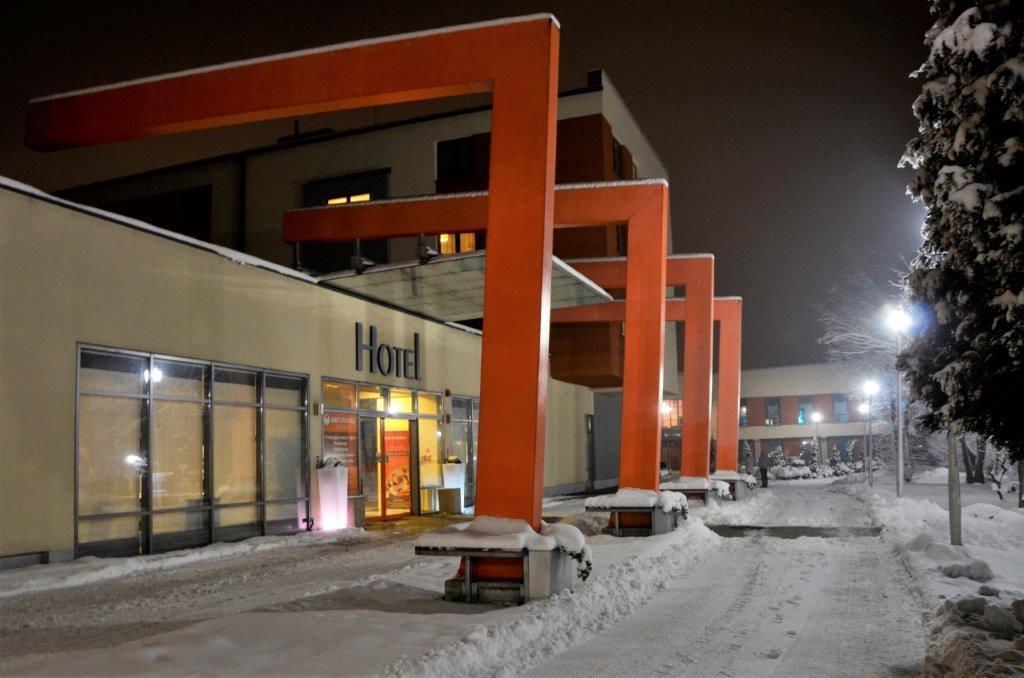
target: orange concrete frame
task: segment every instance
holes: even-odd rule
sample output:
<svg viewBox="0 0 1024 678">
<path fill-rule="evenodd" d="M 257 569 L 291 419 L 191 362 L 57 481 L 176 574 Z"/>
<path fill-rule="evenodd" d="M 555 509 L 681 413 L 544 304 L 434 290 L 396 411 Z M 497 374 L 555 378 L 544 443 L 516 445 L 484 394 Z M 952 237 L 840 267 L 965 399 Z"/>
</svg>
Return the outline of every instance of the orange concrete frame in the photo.
<svg viewBox="0 0 1024 678">
<path fill-rule="evenodd" d="M 742 299 L 738 297 L 714 297 L 713 316 L 720 328 L 718 341 L 719 367 L 716 425 L 718 437 L 717 470 L 736 471 L 738 464 L 738 439 L 741 361 L 742 311 Z M 553 310 L 551 323 L 592 323 L 621 322 L 625 320 L 624 301 Z M 686 312 L 686 299 L 667 299 L 666 304 L 666 321 L 684 321 Z M 620 474 L 627 461 L 620 458 Z M 632 397 L 624 388 L 623 400 Z"/>
<path fill-rule="evenodd" d="M 712 344 L 713 328 L 714 258 L 711 254 L 669 255 L 667 263 L 667 286 L 686 286 L 686 292 L 684 345 L 682 349 L 683 369 L 682 476 L 708 477 L 710 469 L 710 415 L 712 392 L 713 349 Z M 626 271 L 622 257 L 600 259 L 568 261 L 574 268 L 597 284 L 609 290 L 626 289 Z M 659 296 L 658 303 L 664 298 Z"/>
<path fill-rule="evenodd" d="M 628 223 L 628 256 L 622 263 L 627 302 L 622 315 L 627 327 L 624 362 L 624 392 L 633 395 L 623 399 L 622 412 L 620 485 L 654 489 L 658 488 L 661 438 L 658 414 L 663 388 L 663 360 L 649 361 L 651 355 L 664 356 L 665 298 L 669 186 L 662 180 L 634 181 L 555 186 L 554 226 L 564 228 Z M 286 242 L 334 241 L 486 230 L 487 193 L 472 193 L 309 208 L 285 212 L 283 237 Z M 493 331 L 488 318 L 485 338 Z"/>
<path fill-rule="evenodd" d="M 483 306 L 490 327 L 482 345 L 480 447 L 478 482 L 478 513 L 523 519 L 540 528 L 547 387 L 555 142 L 560 28 L 552 15 L 537 15 L 357 42 L 176 73 L 35 100 L 29 104 L 26 144 L 38 150 L 69 148 L 332 111 L 491 91 L 493 104 L 490 170 L 490 196 L 487 215 L 489 253 Z"/>
</svg>

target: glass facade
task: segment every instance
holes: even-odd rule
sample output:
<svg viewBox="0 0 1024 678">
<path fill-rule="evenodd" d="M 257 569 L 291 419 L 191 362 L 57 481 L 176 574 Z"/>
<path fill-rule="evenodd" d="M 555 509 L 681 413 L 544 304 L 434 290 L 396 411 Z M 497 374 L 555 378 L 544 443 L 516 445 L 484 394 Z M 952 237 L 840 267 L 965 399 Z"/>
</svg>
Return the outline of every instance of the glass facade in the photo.
<svg viewBox="0 0 1024 678">
<path fill-rule="evenodd" d="M 443 399 L 441 395 L 423 391 L 353 382 L 324 377 L 322 384 L 324 407 L 323 443 L 323 461 L 340 460 L 348 467 L 348 494 L 364 496 L 367 518 L 374 519 L 437 511 L 437 488 L 443 486 L 441 467 L 444 446 Z"/>
<path fill-rule="evenodd" d="M 307 429 L 306 406 L 307 377 L 178 358 L 82 346 L 79 353 L 76 471 L 76 555 L 129 555 L 163 551 L 258 535 L 302 530 L 308 510 Z"/>
<path fill-rule="evenodd" d="M 453 396 L 451 400 L 451 438 L 449 450 L 449 454 L 462 460 L 466 467 L 466 489 L 464 501 L 467 506 L 475 505 L 478 427 L 479 417 L 479 399 L 467 397 Z"/>
</svg>

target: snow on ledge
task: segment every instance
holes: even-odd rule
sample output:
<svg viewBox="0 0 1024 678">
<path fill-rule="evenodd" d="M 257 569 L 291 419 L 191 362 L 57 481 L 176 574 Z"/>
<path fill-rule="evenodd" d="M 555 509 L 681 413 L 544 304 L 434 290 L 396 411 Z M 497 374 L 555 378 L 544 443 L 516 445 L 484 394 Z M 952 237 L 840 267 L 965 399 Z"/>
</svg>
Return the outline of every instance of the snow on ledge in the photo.
<svg viewBox="0 0 1024 678">
<path fill-rule="evenodd" d="M 634 488 L 621 488 L 615 494 L 600 495 L 587 498 L 584 503 L 586 508 L 593 509 L 620 508 L 660 508 L 663 512 L 668 513 L 684 509 L 687 505 L 686 497 L 682 493 L 671 491 L 659 491 Z"/>
<path fill-rule="evenodd" d="M 379 44 L 417 39 L 430 36 L 539 20 L 547 20 L 553 23 L 558 30 L 562 29 L 558 20 L 552 13 L 538 13 L 528 15 L 492 20 L 365 39 L 248 59 L 223 63 L 108 84 L 40 97 L 29 101 L 33 103 L 65 98 L 165 80 L 263 63 Z"/>
<path fill-rule="evenodd" d="M 707 489 L 714 490 L 717 496 L 725 498 L 731 496 L 728 484 L 722 480 L 712 479 L 701 477 L 689 477 L 683 476 L 676 480 L 661 483 L 660 488 L 663 490 L 702 490 Z"/>
<path fill-rule="evenodd" d="M 505 551 L 551 551 L 557 548 L 572 554 L 579 554 L 587 551 L 584 536 L 576 526 L 560 523 L 553 524 L 543 523 L 539 534 L 524 520 L 482 515 L 476 517 L 470 522 L 459 523 L 421 534 L 414 545 L 418 547 L 449 550 L 462 549 Z"/>
</svg>

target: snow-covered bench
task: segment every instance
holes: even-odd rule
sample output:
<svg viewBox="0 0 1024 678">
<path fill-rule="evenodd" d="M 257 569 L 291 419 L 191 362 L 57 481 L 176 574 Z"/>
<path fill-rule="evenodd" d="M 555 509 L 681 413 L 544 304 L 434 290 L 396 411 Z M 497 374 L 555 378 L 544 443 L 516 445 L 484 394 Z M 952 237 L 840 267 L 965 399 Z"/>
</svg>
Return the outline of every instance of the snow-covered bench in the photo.
<svg viewBox="0 0 1024 678">
<path fill-rule="evenodd" d="M 729 493 L 734 500 L 738 500 L 741 498 L 747 498 L 756 486 L 758 481 L 753 475 L 736 471 L 715 471 L 710 478 L 710 482 L 720 481 L 726 483 L 728 486 Z"/>
<path fill-rule="evenodd" d="M 647 531 L 651 535 L 663 534 L 671 531 L 687 517 L 687 498 L 679 492 L 646 490 L 634 488 L 623 488 L 614 494 L 602 495 L 590 497 L 585 502 L 585 511 L 590 512 L 610 513 L 613 521 L 613 535 L 622 536 L 622 516 L 644 516 L 649 521 L 646 526 L 639 526 L 631 520 L 634 524 L 625 527 Z"/>
<path fill-rule="evenodd" d="M 573 525 L 543 523 L 539 534 L 523 520 L 478 515 L 472 522 L 456 524 L 422 534 L 416 542 L 415 551 L 417 555 L 459 557 L 463 561 L 462 576 L 445 581 L 445 599 L 454 602 L 499 602 L 509 604 L 521 604 L 527 600 L 545 598 L 564 589 L 573 589 L 576 575 L 585 580 L 593 566 L 590 551 L 581 532 Z M 523 580 L 498 581 L 473 579 L 481 559 L 519 559 L 522 563 Z"/>
<path fill-rule="evenodd" d="M 661 483 L 660 489 L 682 493 L 689 500 L 700 500 L 707 504 L 709 499 L 716 498 L 728 498 L 733 496 L 728 483 L 718 480 L 699 477 L 684 477 L 671 481 Z"/>
</svg>

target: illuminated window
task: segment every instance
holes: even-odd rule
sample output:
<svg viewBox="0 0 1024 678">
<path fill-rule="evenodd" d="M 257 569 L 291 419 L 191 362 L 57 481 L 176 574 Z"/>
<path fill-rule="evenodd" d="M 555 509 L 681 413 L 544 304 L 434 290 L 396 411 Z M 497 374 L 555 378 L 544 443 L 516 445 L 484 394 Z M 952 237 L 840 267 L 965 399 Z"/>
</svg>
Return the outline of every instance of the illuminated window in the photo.
<svg viewBox="0 0 1024 678">
<path fill-rule="evenodd" d="M 347 196 L 341 196 L 331 197 L 326 200 L 326 205 L 338 205 L 342 204 L 363 202 L 370 201 L 371 197 L 370 193 L 365 192 Z"/>
<path fill-rule="evenodd" d="M 748 408 L 747 403 L 745 399 L 741 400 L 740 409 L 739 424 L 741 427 L 745 427 L 749 425 L 748 412 Z"/>
<path fill-rule="evenodd" d="M 476 251 L 478 248 L 478 239 L 476 233 L 466 233 L 454 234 L 444 233 L 439 235 L 439 245 L 438 250 L 442 255 L 459 253 Z M 482 236 L 479 245 L 482 246 Z"/>
<path fill-rule="evenodd" d="M 678 399 L 673 400 L 664 400 L 661 405 L 661 419 L 663 428 L 675 428 L 679 426 L 681 421 L 682 401 Z"/>
</svg>

